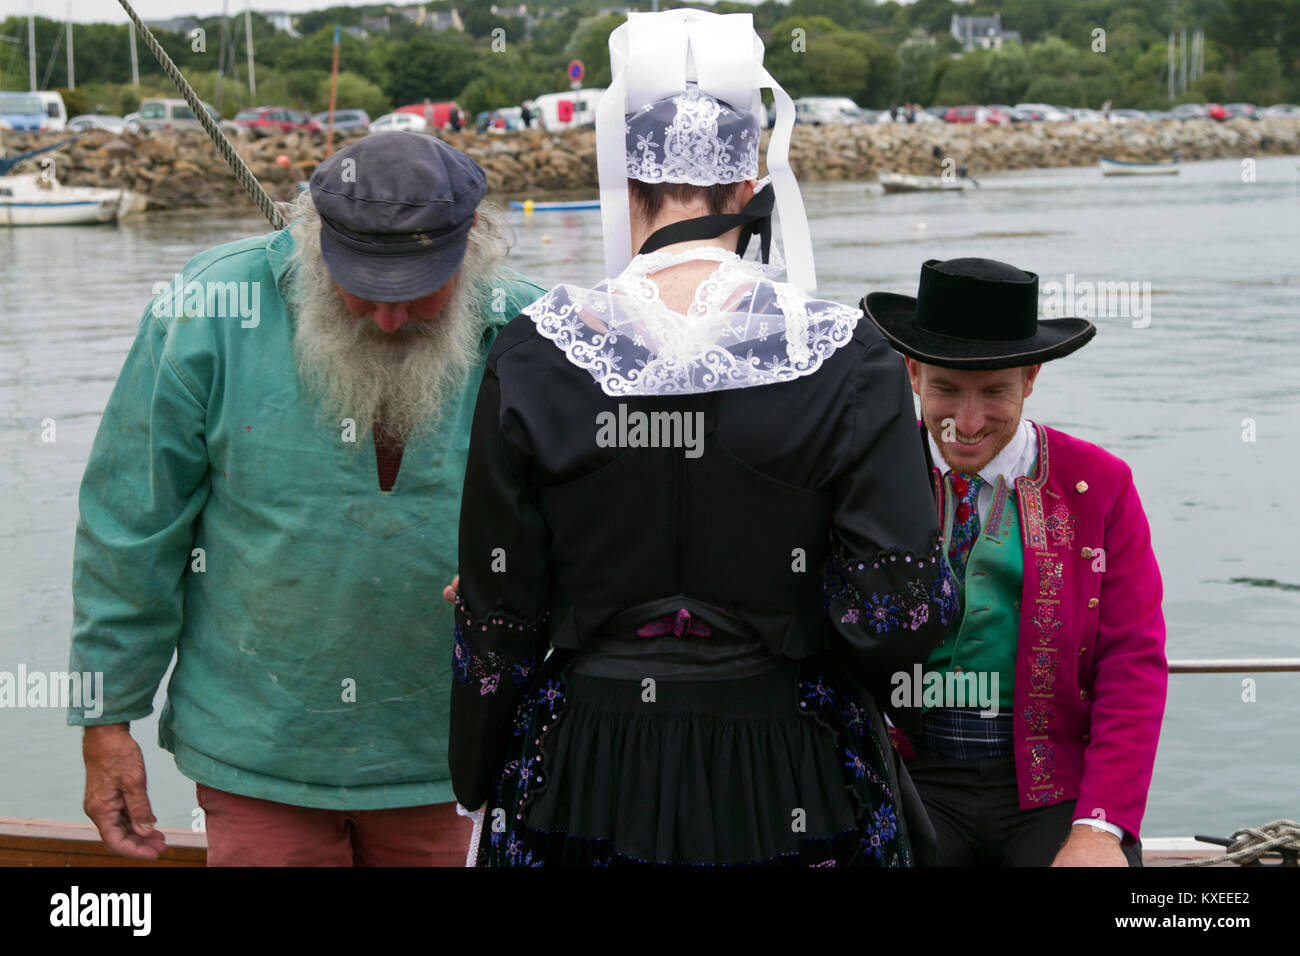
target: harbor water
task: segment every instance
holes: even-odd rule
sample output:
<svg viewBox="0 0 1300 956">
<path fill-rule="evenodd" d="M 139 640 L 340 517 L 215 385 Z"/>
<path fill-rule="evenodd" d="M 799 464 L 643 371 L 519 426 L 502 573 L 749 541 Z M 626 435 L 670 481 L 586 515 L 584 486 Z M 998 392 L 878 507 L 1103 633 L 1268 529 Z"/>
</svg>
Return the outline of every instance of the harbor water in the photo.
<svg viewBox="0 0 1300 956">
<path fill-rule="evenodd" d="M 821 296 L 855 304 L 870 290 L 914 294 L 923 260 L 990 256 L 1035 272 L 1066 314 L 1087 314 L 1090 290 L 1102 292 L 1097 337 L 1080 352 L 1044 367 L 1025 415 L 1103 446 L 1129 463 L 1147 513 L 1162 573 L 1170 659 L 1300 657 L 1300 505 L 1290 480 L 1300 473 L 1300 176 L 1295 156 L 1186 164 L 1180 176 L 1104 180 L 1094 167 L 991 174 L 969 193 L 882 196 L 873 185 L 851 182 L 810 184 L 803 189 L 813 235 Z M 0 672 L 66 670 L 72 611 L 70 584 L 78 484 L 104 407 L 155 283 L 167 282 L 199 250 L 265 229 L 257 216 L 196 211 L 130 217 L 119 225 L 0 230 L 0 639 Z M 1300 674 L 1173 675 L 1143 836 L 1215 834 L 1300 814 Z M 83 821 L 80 735 L 59 708 L 0 707 L 0 816 Z M 510 264 L 541 283 L 597 281 L 603 271 L 599 212 L 509 213 L 516 234 Z M 153 808 L 162 826 L 189 827 L 196 816 L 195 790 L 156 743 L 156 714 L 131 728 L 145 752 Z"/>
</svg>

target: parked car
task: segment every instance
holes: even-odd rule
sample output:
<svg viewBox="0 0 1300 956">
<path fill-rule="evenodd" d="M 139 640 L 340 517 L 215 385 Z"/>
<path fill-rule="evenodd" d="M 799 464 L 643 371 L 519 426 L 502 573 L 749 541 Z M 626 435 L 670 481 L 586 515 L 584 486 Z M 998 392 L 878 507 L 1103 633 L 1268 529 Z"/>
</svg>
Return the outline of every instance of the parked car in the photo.
<svg viewBox="0 0 1300 956">
<path fill-rule="evenodd" d="M 1206 114 L 1208 117 L 1217 121 L 1224 121 L 1232 117 L 1232 112 L 1220 104 L 1217 103 L 1205 104 Z"/>
<path fill-rule="evenodd" d="M 0 129 L 18 132 L 37 132 L 51 129 L 45 107 L 35 93 L 9 92 L 0 92 Z"/>
<path fill-rule="evenodd" d="M 1231 103 L 1225 105 L 1225 109 L 1234 117 L 1243 117 L 1255 120 L 1260 118 L 1260 110 L 1252 104 L 1246 103 Z"/>
<path fill-rule="evenodd" d="M 553 131 L 590 125 L 594 125 L 597 107 L 605 91 L 602 87 L 539 95 L 533 98 L 533 113 L 540 116 L 542 127 L 548 131 Z"/>
<path fill-rule="evenodd" d="M 53 91 L 39 91 L 34 94 L 41 102 L 46 114 L 47 119 L 46 130 L 56 132 L 65 131 L 68 116 L 64 102 L 60 93 Z"/>
<path fill-rule="evenodd" d="M 369 134 L 399 131 L 424 132 L 428 129 L 428 125 L 422 117 L 410 112 L 393 112 L 382 116 L 371 122 L 368 129 Z"/>
<path fill-rule="evenodd" d="M 1068 121 L 1072 118 L 1072 114 L 1060 108 L 1045 103 L 1015 103 L 1015 109 L 1033 114 L 1033 119 L 1050 122 L 1063 122 Z"/>
<path fill-rule="evenodd" d="M 1105 113 L 1099 110 L 1087 108 L 1075 108 L 1071 110 L 1074 120 L 1080 122 L 1103 122 L 1107 121 L 1107 117 Z"/>
<path fill-rule="evenodd" d="M 202 128 L 188 104 L 185 100 L 177 98 L 147 98 L 141 102 L 139 113 L 139 126 L 142 130 L 151 131 L 163 129 L 198 130 Z"/>
<path fill-rule="evenodd" d="M 944 118 L 947 123 L 987 123 L 997 125 L 1010 124 L 1010 118 L 1005 114 L 991 107 L 979 106 L 960 106 L 951 108 Z"/>
<path fill-rule="evenodd" d="M 1268 118 L 1277 117 L 1300 118 L 1300 106 L 1293 104 L 1276 104 L 1261 110 L 1261 115 Z"/>
<path fill-rule="evenodd" d="M 1174 107 L 1171 111 L 1175 119 L 1186 120 L 1208 117 L 1209 113 L 1207 108 L 1198 104 L 1188 103 L 1186 104 L 1180 104 Z"/>
<path fill-rule="evenodd" d="M 91 130 L 103 130 L 117 134 L 123 132 L 127 126 L 123 118 L 104 114 L 81 114 L 68 121 L 66 129 L 71 132 L 81 132 Z"/>
<path fill-rule="evenodd" d="M 1012 123 L 1019 123 L 1028 121 L 1028 117 L 1023 111 L 1017 110 L 1012 106 L 1000 104 L 989 104 L 988 109 L 995 110 L 1003 115 Z"/>
<path fill-rule="evenodd" d="M 1145 121 L 1154 118 L 1141 110 L 1131 109 L 1112 109 L 1110 115 L 1110 122 L 1115 123 L 1124 123 L 1136 121 Z"/>
<path fill-rule="evenodd" d="M 340 110 L 336 109 L 334 113 L 334 129 L 346 131 L 367 130 L 370 124 L 370 119 L 366 111 L 357 109 Z M 329 120 L 328 110 L 314 115 L 313 119 L 323 132 L 328 128 Z"/>
<path fill-rule="evenodd" d="M 255 136 L 264 136 L 279 132 L 298 131 L 312 133 L 322 133 L 322 129 L 309 113 L 284 107 L 258 107 L 240 111 L 233 120 L 237 126 L 251 130 Z"/>
<path fill-rule="evenodd" d="M 801 97 L 794 101 L 796 123 L 815 125 L 854 124 L 862 121 L 861 109 L 852 99 L 845 97 L 816 97 Z"/>
</svg>

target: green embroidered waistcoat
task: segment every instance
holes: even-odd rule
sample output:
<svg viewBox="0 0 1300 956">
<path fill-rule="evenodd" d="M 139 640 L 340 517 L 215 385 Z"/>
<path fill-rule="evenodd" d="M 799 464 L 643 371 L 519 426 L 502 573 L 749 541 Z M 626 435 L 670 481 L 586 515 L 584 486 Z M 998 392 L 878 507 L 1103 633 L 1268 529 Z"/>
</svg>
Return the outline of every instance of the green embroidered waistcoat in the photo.
<svg viewBox="0 0 1300 956">
<path fill-rule="evenodd" d="M 998 711 L 1009 714 L 1014 704 L 1014 682 L 1023 577 L 1023 555 L 1018 507 L 1014 486 L 1008 488 L 1003 477 L 999 475 L 979 535 L 971 548 L 964 580 L 956 578 L 964 611 L 929 657 L 925 671 L 943 675 L 946 686 L 948 673 L 998 673 Z M 949 492 L 945 497 L 943 553 L 947 563 L 957 496 Z M 979 706 L 977 700 L 969 699 L 966 706 Z"/>
</svg>

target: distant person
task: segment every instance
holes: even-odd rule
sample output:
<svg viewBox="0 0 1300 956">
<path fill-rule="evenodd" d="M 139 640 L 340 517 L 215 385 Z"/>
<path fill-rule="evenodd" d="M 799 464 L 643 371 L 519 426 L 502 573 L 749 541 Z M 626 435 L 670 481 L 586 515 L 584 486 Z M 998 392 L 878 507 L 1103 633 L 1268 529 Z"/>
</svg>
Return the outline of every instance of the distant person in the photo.
<svg viewBox="0 0 1300 956">
<path fill-rule="evenodd" d="M 914 124 L 916 120 L 916 108 L 915 104 L 909 102 L 907 105 L 906 119 L 908 124 Z"/>
<path fill-rule="evenodd" d="M 460 132 L 463 127 L 462 117 L 459 109 L 453 106 L 450 110 L 450 126 L 453 132 Z"/>
<path fill-rule="evenodd" d="M 1103 103 L 1102 110 L 1106 119 L 1110 118 L 1112 102 L 1109 98 Z"/>
<path fill-rule="evenodd" d="M 891 104 L 888 111 L 890 116 L 891 121 L 897 121 L 898 115 L 899 110 L 896 104 Z"/>
<path fill-rule="evenodd" d="M 73 569 L 72 669 L 105 674 L 102 714 L 71 708 L 68 723 L 84 726 L 85 809 L 110 851 L 153 860 L 166 848 L 147 795 L 144 762 L 128 725 L 149 716 L 160 681 L 177 655 L 158 728 L 159 742 L 197 787 L 210 865 L 463 865 L 472 825 L 455 813 L 447 759 L 453 616 L 438 594 L 456 569 L 456 530 L 475 394 L 497 331 L 543 290 L 505 266 L 502 215 L 483 203 L 487 176 L 473 160 L 434 136 L 371 136 L 348 146 L 320 165 L 288 215 L 289 227 L 206 250 L 185 266 L 185 308 L 173 308 L 165 292 L 147 310 L 104 413 L 81 483 Z M 190 318 L 192 289 L 236 287 L 252 288 L 250 316 Z"/>
<path fill-rule="evenodd" d="M 532 115 L 532 111 L 528 105 L 524 104 L 521 110 L 521 117 L 524 129 L 529 129 L 531 125 Z"/>
<path fill-rule="evenodd" d="M 896 740 L 938 833 L 938 866 L 1141 866 L 1140 832 L 1166 700 L 1167 671 L 1161 578 L 1145 513 L 1128 464 L 1096 445 L 1023 417 L 1024 399 L 1031 394 L 1043 362 L 1064 357 L 1086 344 L 1097 330 L 1081 317 L 1038 321 L 1039 277 L 995 260 L 968 258 L 923 264 L 918 298 L 881 293 L 865 296 L 863 310 L 905 358 L 931 454 L 944 556 L 960 587 L 962 612 L 928 656 L 925 684 L 972 689 L 922 709 L 919 732 Z"/>
</svg>

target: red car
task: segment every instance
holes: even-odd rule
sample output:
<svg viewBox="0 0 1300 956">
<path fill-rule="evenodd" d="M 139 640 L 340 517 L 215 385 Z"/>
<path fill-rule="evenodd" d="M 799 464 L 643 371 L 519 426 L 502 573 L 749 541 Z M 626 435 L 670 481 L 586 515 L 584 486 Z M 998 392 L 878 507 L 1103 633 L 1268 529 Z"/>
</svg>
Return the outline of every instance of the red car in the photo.
<svg viewBox="0 0 1300 956">
<path fill-rule="evenodd" d="M 281 107 L 260 107 L 240 111 L 233 120 L 239 126 L 251 129 L 257 135 L 267 135 L 278 132 L 301 131 L 312 133 L 320 133 L 324 131 L 308 112 Z"/>
<path fill-rule="evenodd" d="M 976 106 L 960 106 L 950 108 L 944 117 L 945 121 L 951 123 L 976 123 L 985 122 L 991 124 L 1006 124 L 1011 122 L 1010 117 L 998 110 L 990 107 Z"/>
<path fill-rule="evenodd" d="M 1232 112 L 1220 104 L 1215 103 L 1206 105 L 1207 115 L 1214 120 L 1222 121 L 1232 117 Z"/>
</svg>

